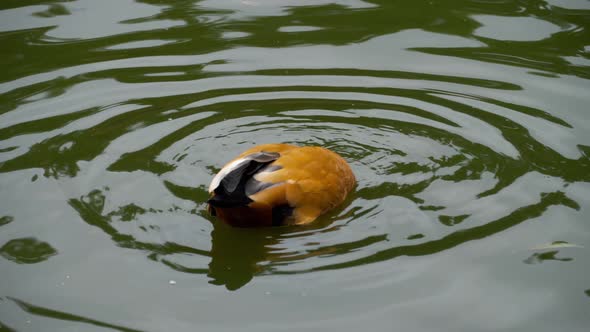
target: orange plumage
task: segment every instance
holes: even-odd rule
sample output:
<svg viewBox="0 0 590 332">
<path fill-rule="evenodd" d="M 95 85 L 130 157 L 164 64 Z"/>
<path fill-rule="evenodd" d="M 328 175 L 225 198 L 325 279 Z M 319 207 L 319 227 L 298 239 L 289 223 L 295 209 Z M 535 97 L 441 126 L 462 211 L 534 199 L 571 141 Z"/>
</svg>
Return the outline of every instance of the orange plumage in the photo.
<svg viewBox="0 0 590 332">
<path fill-rule="evenodd" d="M 209 190 L 213 197 L 208 201 L 210 213 L 231 225 L 241 227 L 304 224 L 314 221 L 317 217 L 342 203 L 355 184 L 355 178 L 347 162 L 336 153 L 321 147 L 301 147 L 285 144 L 265 144 L 247 150 L 224 166 L 212 181 Z"/>
</svg>

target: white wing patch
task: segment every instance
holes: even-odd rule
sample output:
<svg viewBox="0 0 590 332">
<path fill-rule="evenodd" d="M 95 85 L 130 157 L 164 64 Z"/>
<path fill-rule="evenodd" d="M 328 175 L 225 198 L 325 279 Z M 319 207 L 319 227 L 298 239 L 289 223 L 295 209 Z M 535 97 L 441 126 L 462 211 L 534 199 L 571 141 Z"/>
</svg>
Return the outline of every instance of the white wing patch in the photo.
<svg viewBox="0 0 590 332">
<path fill-rule="evenodd" d="M 249 162 L 250 158 L 245 157 L 243 158 L 237 159 L 228 164 L 220 170 L 220 172 L 213 178 L 208 190 L 210 194 L 211 193 L 219 186 L 224 177 L 237 168 L 238 168 L 244 164 L 244 163 Z"/>
</svg>

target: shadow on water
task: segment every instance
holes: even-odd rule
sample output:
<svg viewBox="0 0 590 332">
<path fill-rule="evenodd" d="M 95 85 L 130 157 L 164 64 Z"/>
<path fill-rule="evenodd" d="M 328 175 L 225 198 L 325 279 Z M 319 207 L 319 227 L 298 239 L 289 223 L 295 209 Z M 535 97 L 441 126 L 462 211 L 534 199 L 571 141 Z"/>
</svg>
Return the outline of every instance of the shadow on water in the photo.
<svg viewBox="0 0 590 332">
<path fill-rule="evenodd" d="M 523 262 L 527 264 L 537 264 L 542 263 L 545 261 L 557 261 L 568 262 L 573 260 L 573 258 L 566 257 L 560 258 L 555 256 L 560 252 L 557 250 L 551 250 L 553 251 L 549 251 L 541 253 L 535 253 L 530 256 L 526 259 Z"/>
<path fill-rule="evenodd" d="M 269 9 L 282 14 L 266 16 L 248 12 L 248 3 L 236 2 L 236 8 L 215 8 L 215 2 L 175 1 L 146 1 L 139 2 L 163 7 L 159 14 L 135 20 L 145 23 L 178 22 L 171 27 L 144 31 L 134 31 L 105 38 L 83 39 L 72 31 L 73 36 L 54 37 L 54 25 L 0 33 L 0 39 L 5 47 L 3 56 L 13 64 L 4 68 L 0 81 L 7 82 L 34 74 L 99 62 L 104 64 L 137 57 L 160 57 L 173 54 L 182 55 L 205 54 L 240 47 L 275 48 L 303 45 L 346 45 L 361 43 L 377 36 L 384 36 L 414 29 L 477 40 L 484 45 L 469 47 L 416 47 L 411 49 L 419 52 L 529 68 L 549 75 L 562 74 L 588 78 L 586 67 L 572 62 L 566 58 L 585 54 L 582 41 L 587 37 L 587 11 L 560 8 L 543 1 L 513 2 L 480 2 L 476 5 L 471 1 L 417 1 L 409 5 L 388 1 L 367 1 L 359 9 L 336 4 L 282 8 L 279 3 Z M 0 114 L 15 109 L 23 100 L 36 93 L 43 92 L 55 97 L 81 83 L 104 78 L 113 78 L 123 81 L 147 81 L 146 70 L 157 72 L 180 71 L 182 76 L 153 77 L 152 80 L 188 80 L 214 76 L 220 74 L 202 70 L 206 63 L 180 64 L 172 62 L 165 66 L 150 66 L 148 61 L 137 68 L 96 69 L 70 76 L 59 75 L 54 79 L 25 86 L 0 95 L 0 101 L 3 105 Z M 483 26 L 480 17 L 519 18 L 529 16 L 563 30 L 546 36 L 541 40 L 522 41 L 500 40 L 478 35 L 477 30 Z M 109 46 L 147 40 L 172 41 L 156 47 L 125 48 L 118 50 Z M 56 3 L 50 5 L 47 13 L 36 13 L 40 16 L 72 16 L 64 4 Z M 294 22 L 301 26 L 320 27 L 317 31 L 298 33 L 282 33 L 280 27 L 291 26 Z M 0 5 L 0 10 L 24 6 L 21 2 L 10 2 Z M 240 38 L 223 38 L 224 33 L 237 31 L 246 35 Z"/>
<path fill-rule="evenodd" d="M 170 242 L 166 242 L 161 244 L 144 242 L 136 240 L 132 235 L 119 232 L 112 224 L 114 217 L 118 216 L 125 222 L 135 220 L 138 215 L 148 213 L 163 213 L 163 210 L 146 209 L 133 205 L 128 205 L 120 207 L 115 211 L 104 214 L 103 212 L 105 196 L 101 190 L 94 190 L 88 194 L 77 199 L 69 199 L 69 205 L 77 211 L 81 218 L 83 220 L 90 225 L 97 227 L 110 236 L 113 241 L 119 246 L 125 248 L 142 250 L 148 253 L 148 257 L 155 260 L 161 255 L 165 255 L 173 253 L 181 253 L 194 254 L 208 256 L 209 252 Z"/>
<path fill-rule="evenodd" d="M 141 330 L 133 329 L 118 325 L 102 322 L 94 319 L 73 314 L 44 307 L 35 305 L 16 298 L 7 297 L 19 306 L 24 311 L 34 315 L 66 321 L 78 323 L 82 323 L 110 329 L 123 332 L 142 332 Z M 0 322 L 0 327 L 6 327 L 1 324 Z M 9 328 L 8 331 L 12 331 Z"/>
<path fill-rule="evenodd" d="M 7 259 L 20 264 L 32 264 L 41 262 L 46 260 L 50 257 L 56 255 L 57 251 L 49 244 L 32 237 L 24 238 L 13 239 L 3 245 L 0 249 L 0 255 Z"/>
<path fill-rule="evenodd" d="M 211 258 L 207 275 L 211 278 L 210 283 L 217 285 L 223 285 L 229 290 L 234 290 L 238 289 L 251 281 L 254 276 L 265 272 L 266 268 L 260 264 L 272 260 L 272 250 L 273 245 L 278 245 L 281 241 L 276 237 L 281 234 L 275 230 L 264 230 L 238 229 L 232 228 L 216 221 L 215 227 L 211 234 L 212 247 L 211 250 Z"/>
<path fill-rule="evenodd" d="M 149 258 L 155 261 L 159 261 L 173 269 L 181 272 L 195 274 L 207 274 L 211 279 L 210 284 L 223 285 L 230 290 L 238 289 L 247 283 L 256 275 L 269 271 L 259 263 L 271 261 L 273 256 L 273 245 L 280 244 L 280 238 L 286 228 L 266 229 L 246 229 L 232 228 L 221 223 L 213 222 L 214 228 L 211 234 L 211 250 L 207 251 L 171 242 L 161 243 L 149 243 L 136 240 L 132 235 L 119 232 L 114 225 L 116 220 L 127 222 L 135 220 L 142 214 L 149 213 L 160 213 L 164 211 L 149 210 L 133 205 L 122 206 L 115 211 L 108 213 L 103 213 L 105 194 L 100 190 L 95 190 L 77 199 L 72 199 L 68 202 L 79 214 L 82 220 L 110 235 L 112 240 L 120 247 L 141 250 L 145 252 Z M 179 254 L 210 257 L 210 262 L 208 268 L 192 268 L 174 262 L 165 257 Z"/>
<path fill-rule="evenodd" d="M 360 259 L 338 264 L 324 266 L 304 271 L 307 272 L 322 270 L 338 269 L 389 260 L 401 256 L 418 256 L 434 254 L 457 246 L 467 242 L 484 238 L 501 232 L 509 228 L 517 225 L 527 220 L 540 216 L 552 205 L 563 205 L 577 210 L 580 208 L 578 204 L 565 196 L 562 192 L 543 194 L 540 201 L 535 204 L 521 208 L 507 216 L 487 223 L 484 225 L 465 229 L 455 232 L 436 240 L 429 241 L 416 245 L 411 245 L 395 247 L 390 248 Z M 347 248 L 347 251 L 358 249 L 357 247 Z M 299 270 L 297 273 L 304 272 Z"/>
<path fill-rule="evenodd" d="M 282 245 L 283 241 L 290 238 L 305 237 L 315 233 L 322 233 L 335 231 L 347 223 L 358 222 L 372 210 L 353 209 L 347 212 L 339 212 L 333 213 L 312 226 L 257 229 L 247 229 L 233 228 L 219 222 L 213 222 L 213 229 L 210 235 L 211 247 L 210 251 L 170 242 L 158 243 L 137 241 L 132 235 L 119 232 L 116 228 L 114 216 L 125 222 L 136 220 L 141 214 L 162 212 L 131 205 L 119 207 L 115 212 L 103 213 L 105 196 L 102 191 L 96 190 L 78 199 L 71 199 L 70 204 L 88 224 L 99 228 L 109 235 L 116 244 L 122 247 L 144 251 L 149 258 L 162 263 L 177 271 L 194 274 L 206 274 L 210 279 L 211 284 L 224 286 L 229 290 L 236 290 L 247 284 L 257 275 L 307 273 L 315 271 L 341 269 L 393 259 L 400 256 L 418 256 L 434 254 L 466 243 L 493 235 L 543 214 L 551 206 L 566 206 L 579 211 L 580 206 L 562 192 L 546 193 L 541 195 L 539 202 L 521 208 L 499 219 L 451 233 L 438 239 L 426 239 L 421 235 L 407 240 L 424 239 L 423 243 L 407 245 L 395 245 L 365 257 L 335 264 L 327 264 L 307 269 L 299 270 L 281 271 L 281 266 L 313 257 L 343 255 L 357 251 L 365 247 L 388 240 L 388 234 L 370 236 L 357 241 L 318 246 L 312 249 L 294 251 Z M 173 257 L 178 254 L 211 258 L 207 267 L 190 267 L 174 261 Z M 527 262 L 534 260 L 554 259 L 550 252 L 537 257 L 530 257 Z M 364 195 L 369 191 L 361 191 L 357 195 Z"/>
</svg>

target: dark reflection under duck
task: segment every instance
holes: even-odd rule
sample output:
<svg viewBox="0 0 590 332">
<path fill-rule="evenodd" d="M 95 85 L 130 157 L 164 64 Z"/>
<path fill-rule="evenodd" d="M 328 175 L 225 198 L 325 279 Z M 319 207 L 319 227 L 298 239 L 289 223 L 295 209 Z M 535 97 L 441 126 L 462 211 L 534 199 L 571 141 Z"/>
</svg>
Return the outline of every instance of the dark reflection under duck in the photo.
<svg viewBox="0 0 590 332">
<path fill-rule="evenodd" d="M 280 236 L 280 231 L 269 229 L 252 229 L 234 228 L 221 222 L 216 222 L 211 233 L 211 237 L 212 245 L 210 254 L 211 258 L 207 275 L 212 279 L 208 282 L 212 284 L 225 286 L 229 290 L 237 290 L 252 280 L 253 277 L 264 272 L 266 268 L 260 264 L 264 262 L 268 263 L 272 261 L 273 246 L 280 244 L 280 240 L 276 237 Z"/>
</svg>

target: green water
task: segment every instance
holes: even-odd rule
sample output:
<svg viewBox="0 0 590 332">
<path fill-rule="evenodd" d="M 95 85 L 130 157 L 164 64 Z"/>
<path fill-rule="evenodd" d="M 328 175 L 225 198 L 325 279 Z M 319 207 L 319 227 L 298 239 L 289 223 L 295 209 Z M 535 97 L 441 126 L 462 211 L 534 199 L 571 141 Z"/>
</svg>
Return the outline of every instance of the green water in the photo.
<svg viewBox="0 0 590 332">
<path fill-rule="evenodd" d="M 590 323 L 590 4 L 587 0 L 518 1 L 207 0 L 203 1 L 140 0 L 3 1 L 0 8 L 0 331 L 456 331 L 586 331 Z M 357 189 L 344 206 L 310 226 L 253 230 L 228 228 L 207 215 L 205 208 L 208 182 L 224 163 L 249 146 L 272 142 L 320 145 L 336 150 L 349 161 L 358 179 Z"/>
</svg>

